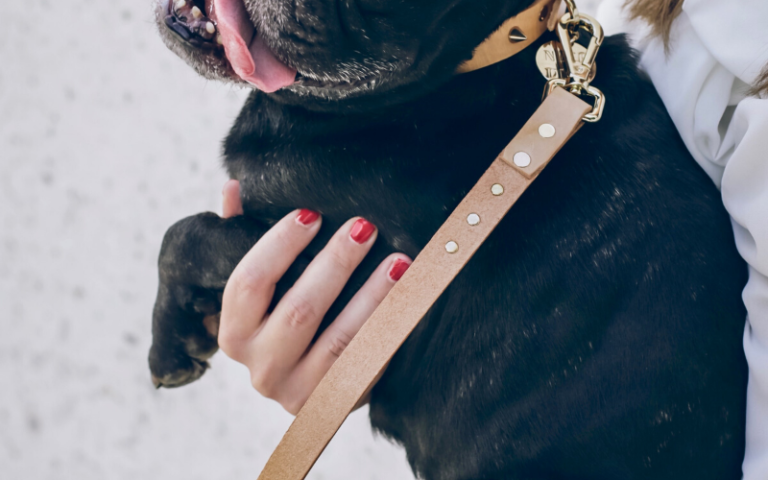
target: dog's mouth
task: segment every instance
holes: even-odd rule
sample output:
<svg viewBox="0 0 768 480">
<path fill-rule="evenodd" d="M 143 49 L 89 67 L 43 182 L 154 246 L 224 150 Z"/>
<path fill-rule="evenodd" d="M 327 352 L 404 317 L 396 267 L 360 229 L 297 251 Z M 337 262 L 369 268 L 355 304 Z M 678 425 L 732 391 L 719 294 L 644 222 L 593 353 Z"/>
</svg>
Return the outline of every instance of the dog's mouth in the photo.
<svg viewBox="0 0 768 480">
<path fill-rule="evenodd" d="M 292 84 L 296 81 L 297 71 L 277 58 L 273 51 L 269 48 L 251 20 L 242 0 L 168 0 L 165 22 L 166 26 L 185 42 L 193 47 L 205 50 L 223 49 L 226 57 L 236 75 L 244 81 L 265 92 L 270 93 Z"/>
</svg>

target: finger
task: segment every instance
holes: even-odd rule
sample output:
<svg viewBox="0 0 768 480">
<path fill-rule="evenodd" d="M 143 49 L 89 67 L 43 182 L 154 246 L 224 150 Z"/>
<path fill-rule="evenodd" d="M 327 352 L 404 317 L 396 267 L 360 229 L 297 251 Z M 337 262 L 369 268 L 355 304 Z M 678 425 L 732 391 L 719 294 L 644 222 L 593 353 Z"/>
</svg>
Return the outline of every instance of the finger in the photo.
<svg viewBox="0 0 768 480">
<path fill-rule="evenodd" d="M 320 229 L 321 221 L 318 213 L 308 210 L 298 210 L 290 213 L 273 226 L 251 249 L 235 268 L 226 285 L 222 300 L 222 308 L 219 333 L 219 345 L 226 354 L 240 362 L 246 352 L 243 348 L 261 326 L 263 318 L 271 301 L 276 284 L 301 252 L 305 249 Z"/>
<path fill-rule="evenodd" d="M 301 405 L 320 381 L 384 298 L 409 267 L 412 261 L 404 254 L 392 254 L 383 261 L 363 286 L 354 296 L 341 313 L 322 334 L 307 354 L 302 358 L 286 384 L 286 388 L 292 391 L 292 398 L 301 399 Z"/>
<path fill-rule="evenodd" d="M 356 218 L 347 222 L 338 230 L 325 247 L 313 260 L 299 279 L 280 301 L 254 343 L 254 362 L 271 366 L 272 374 L 284 379 L 304 354 L 314 336 L 323 317 L 342 290 L 352 273 L 369 251 L 376 238 L 376 229 L 372 224 L 361 218 Z"/>
<path fill-rule="evenodd" d="M 229 218 L 243 214 L 242 203 L 241 203 L 239 182 L 236 180 L 229 180 L 224 185 L 222 192 L 223 199 L 222 200 L 222 218 Z"/>
</svg>

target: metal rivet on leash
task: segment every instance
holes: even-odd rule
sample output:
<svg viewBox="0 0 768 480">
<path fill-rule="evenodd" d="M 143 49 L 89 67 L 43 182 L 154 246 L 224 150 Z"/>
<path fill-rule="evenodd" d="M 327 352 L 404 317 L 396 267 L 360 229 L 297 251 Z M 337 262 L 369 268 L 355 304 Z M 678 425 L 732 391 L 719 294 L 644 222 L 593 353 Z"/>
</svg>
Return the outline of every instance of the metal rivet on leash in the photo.
<svg viewBox="0 0 768 480">
<path fill-rule="evenodd" d="M 510 30 L 509 37 L 509 41 L 512 43 L 517 43 L 522 42 L 527 40 L 527 36 L 517 27 L 515 27 Z"/>
<path fill-rule="evenodd" d="M 498 184 L 493 184 L 491 188 L 491 193 L 495 196 L 499 196 L 504 193 L 504 189 L 502 185 L 497 183 Z"/>
<path fill-rule="evenodd" d="M 467 216 L 467 221 L 470 226 L 474 226 L 480 223 L 480 217 L 477 213 L 472 213 Z"/>
<path fill-rule="evenodd" d="M 553 125 L 545 123 L 546 124 L 542 124 L 539 128 L 538 131 L 541 137 L 546 138 L 550 138 L 554 136 L 556 132 L 555 128 Z"/>
<path fill-rule="evenodd" d="M 452 254 L 453 253 L 457 252 L 459 247 L 457 243 L 454 241 L 450 241 L 446 243 L 445 248 L 447 252 Z"/>
<path fill-rule="evenodd" d="M 531 157 L 527 153 L 523 152 L 519 152 L 515 154 L 513 158 L 515 165 L 522 168 L 529 166 L 531 163 Z"/>
</svg>

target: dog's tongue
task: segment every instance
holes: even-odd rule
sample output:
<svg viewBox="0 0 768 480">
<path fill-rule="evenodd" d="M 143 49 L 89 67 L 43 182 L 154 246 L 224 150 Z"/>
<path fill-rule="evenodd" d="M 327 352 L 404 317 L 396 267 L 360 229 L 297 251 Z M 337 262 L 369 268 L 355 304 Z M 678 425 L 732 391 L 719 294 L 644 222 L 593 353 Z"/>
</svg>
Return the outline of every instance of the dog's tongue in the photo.
<svg viewBox="0 0 768 480">
<path fill-rule="evenodd" d="M 280 62 L 266 45 L 261 35 L 255 29 L 249 17 L 242 0 L 213 0 L 213 10 L 227 58 L 238 76 L 265 92 L 272 92 L 294 83 L 297 71 Z"/>
</svg>

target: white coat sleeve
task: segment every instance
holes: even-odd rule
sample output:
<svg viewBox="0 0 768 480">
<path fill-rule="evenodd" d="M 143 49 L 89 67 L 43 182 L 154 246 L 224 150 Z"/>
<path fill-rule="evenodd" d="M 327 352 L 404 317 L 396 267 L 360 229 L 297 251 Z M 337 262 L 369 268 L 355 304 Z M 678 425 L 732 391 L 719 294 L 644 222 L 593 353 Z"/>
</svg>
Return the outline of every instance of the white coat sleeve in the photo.
<svg viewBox="0 0 768 480">
<path fill-rule="evenodd" d="M 740 102 L 733 115 L 727 135 L 733 137 L 734 151 L 725 167 L 722 182 L 722 190 L 724 203 L 732 218 L 737 246 L 740 253 L 749 265 L 749 281 L 743 293 L 743 297 L 748 313 L 744 339 L 744 347 L 749 367 L 749 380 L 747 400 L 746 452 L 743 467 L 744 480 L 765 480 L 768 476 L 768 100 L 749 98 Z"/>
</svg>

